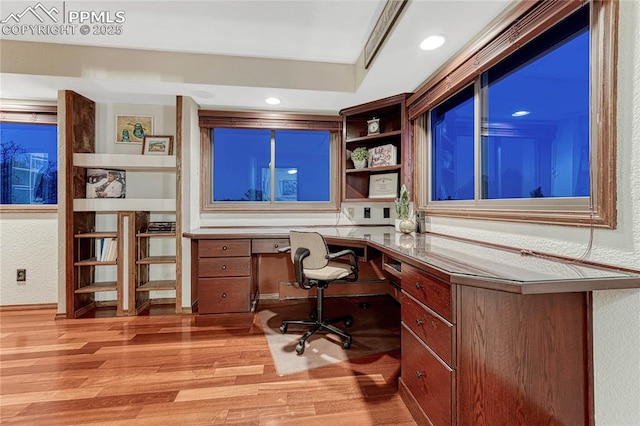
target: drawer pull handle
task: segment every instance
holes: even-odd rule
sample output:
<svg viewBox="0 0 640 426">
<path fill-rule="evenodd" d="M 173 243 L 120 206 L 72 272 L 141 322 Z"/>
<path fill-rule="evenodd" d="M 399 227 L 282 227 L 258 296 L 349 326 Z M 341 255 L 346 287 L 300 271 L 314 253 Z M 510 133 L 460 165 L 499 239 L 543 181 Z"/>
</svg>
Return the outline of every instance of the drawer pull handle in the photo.
<svg viewBox="0 0 640 426">
<path fill-rule="evenodd" d="M 417 371 L 416 373 L 416 377 L 419 379 L 423 378 L 425 375 L 424 371 Z"/>
<path fill-rule="evenodd" d="M 222 293 L 221 298 L 224 299 L 228 296 L 227 295 L 226 293 Z"/>
<path fill-rule="evenodd" d="M 222 270 L 226 270 L 227 269 L 227 265 L 222 265 Z"/>
<path fill-rule="evenodd" d="M 418 326 L 422 326 L 423 322 L 422 320 L 418 319 L 416 319 L 416 323 Z"/>
<path fill-rule="evenodd" d="M 415 288 L 419 290 L 423 288 L 423 286 L 418 282 L 416 282 L 415 287 Z"/>
<path fill-rule="evenodd" d="M 222 247 L 222 250 L 225 251 L 229 248 L 225 245 L 225 246 Z"/>
<path fill-rule="evenodd" d="M 277 248 L 275 249 L 279 248 L 279 245 L 278 244 L 274 244 L 274 248 Z"/>
</svg>

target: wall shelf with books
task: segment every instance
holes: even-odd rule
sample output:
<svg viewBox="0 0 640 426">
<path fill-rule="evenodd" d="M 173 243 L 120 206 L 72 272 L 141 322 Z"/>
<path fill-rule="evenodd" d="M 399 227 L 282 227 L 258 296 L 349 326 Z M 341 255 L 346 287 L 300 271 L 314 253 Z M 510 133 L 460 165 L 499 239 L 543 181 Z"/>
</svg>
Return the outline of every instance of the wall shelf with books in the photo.
<svg viewBox="0 0 640 426">
<path fill-rule="evenodd" d="M 176 240 L 176 222 L 172 220 L 150 220 L 159 214 L 148 211 L 137 211 L 134 218 L 135 246 L 131 253 L 130 263 L 136 267 L 130 277 L 129 298 L 132 302 L 130 309 L 132 314 L 137 314 L 146 309 L 153 303 L 174 303 L 178 314 L 181 308 L 181 286 L 177 270 Z"/>
<path fill-rule="evenodd" d="M 405 184 L 408 188 L 412 187 L 411 169 L 410 134 L 406 110 L 406 100 L 410 94 L 404 93 L 398 95 L 344 109 L 339 112 L 343 117 L 343 158 L 341 165 L 343 174 L 342 201 L 352 202 L 363 201 L 390 201 L 396 198 L 401 185 Z M 397 171 L 397 187 L 395 191 L 391 191 L 388 196 L 371 196 L 371 177 Z M 364 148 L 369 152 L 368 164 L 358 169 L 350 157 L 350 153 L 360 147 Z"/>
</svg>

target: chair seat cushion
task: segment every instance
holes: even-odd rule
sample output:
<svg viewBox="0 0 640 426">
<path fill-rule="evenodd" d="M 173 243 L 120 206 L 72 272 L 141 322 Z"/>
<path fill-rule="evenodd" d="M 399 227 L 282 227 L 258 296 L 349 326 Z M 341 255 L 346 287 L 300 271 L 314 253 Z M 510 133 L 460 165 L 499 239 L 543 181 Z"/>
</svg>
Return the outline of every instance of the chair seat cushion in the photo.
<svg viewBox="0 0 640 426">
<path fill-rule="evenodd" d="M 342 262 L 329 261 L 326 267 L 318 269 L 304 269 L 304 274 L 308 279 L 324 281 L 329 281 L 339 279 L 347 276 L 351 274 L 352 270 L 349 264 L 341 263 Z"/>
</svg>

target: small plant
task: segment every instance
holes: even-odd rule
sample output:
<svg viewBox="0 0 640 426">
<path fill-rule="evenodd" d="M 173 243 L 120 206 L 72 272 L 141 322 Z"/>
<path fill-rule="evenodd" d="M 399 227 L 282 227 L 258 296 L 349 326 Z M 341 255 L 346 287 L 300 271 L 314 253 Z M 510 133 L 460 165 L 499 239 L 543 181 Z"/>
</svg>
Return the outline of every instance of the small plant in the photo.
<svg viewBox="0 0 640 426">
<path fill-rule="evenodd" d="M 369 156 L 369 152 L 367 148 L 363 147 L 359 147 L 355 149 L 354 149 L 351 154 L 351 159 L 354 161 L 365 161 L 367 160 Z"/>
<path fill-rule="evenodd" d="M 410 194 L 405 185 L 403 184 L 400 191 L 400 197 L 395 200 L 395 206 L 397 218 L 401 220 L 409 219 L 410 211 Z"/>
</svg>

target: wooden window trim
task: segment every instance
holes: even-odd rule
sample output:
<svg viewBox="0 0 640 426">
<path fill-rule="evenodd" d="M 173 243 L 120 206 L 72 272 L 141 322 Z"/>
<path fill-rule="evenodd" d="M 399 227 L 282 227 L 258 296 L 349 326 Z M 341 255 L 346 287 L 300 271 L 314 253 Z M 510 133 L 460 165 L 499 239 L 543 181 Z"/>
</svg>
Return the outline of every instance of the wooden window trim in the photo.
<svg viewBox="0 0 640 426">
<path fill-rule="evenodd" d="M 591 226 L 615 229 L 617 225 L 616 192 L 617 125 L 616 121 L 618 21 L 619 0 L 591 0 L 591 62 L 592 66 L 591 91 L 591 160 L 591 172 L 593 188 L 588 209 L 555 209 L 551 207 L 537 211 L 515 205 L 511 208 L 493 208 L 489 200 L 469 204 L 461 203 L 429 203 L 424 181 L 428 183 L 430 167 L 424 160 L 426 156 L 427 133 L 425 113 L 467 85 L 492 66 L 561 20 L 589 2 L 583 0 L 557 1 L 518 2 L 464 50 L 438 71 L 408 99 L 408 116 L 415 128 L 414 151 L 421 164 L 417 171 L 416 193 L 419 209 L 432 216 L 437 216 L 577 226 Z"/>
<path fill-rule="evenodd" d="M 280 202 L 274 203 L 252 202 L 215 202 L 211 199 L 212 189 L 211 129 L 218 127 L 231 128 L 305 130 L 322 130 L 331 132 L 331 167 L 330 176 L 338 176 L 339 153 L 341 144 L 342 126 L 343 121 L 341 116 L 295 114 L 287 113 L 247 112 L 203 110 L 199 112 L 200 134 L 200 142 L 202 181 L 200 188 L 200 209 L 201 213 L 222 212 L 288 212 L 292 211 L 301 212 L 339 212 L 339 200 L 340 181 L 335 179 L 331 180 L 330 202 Z"/>
</svg>

